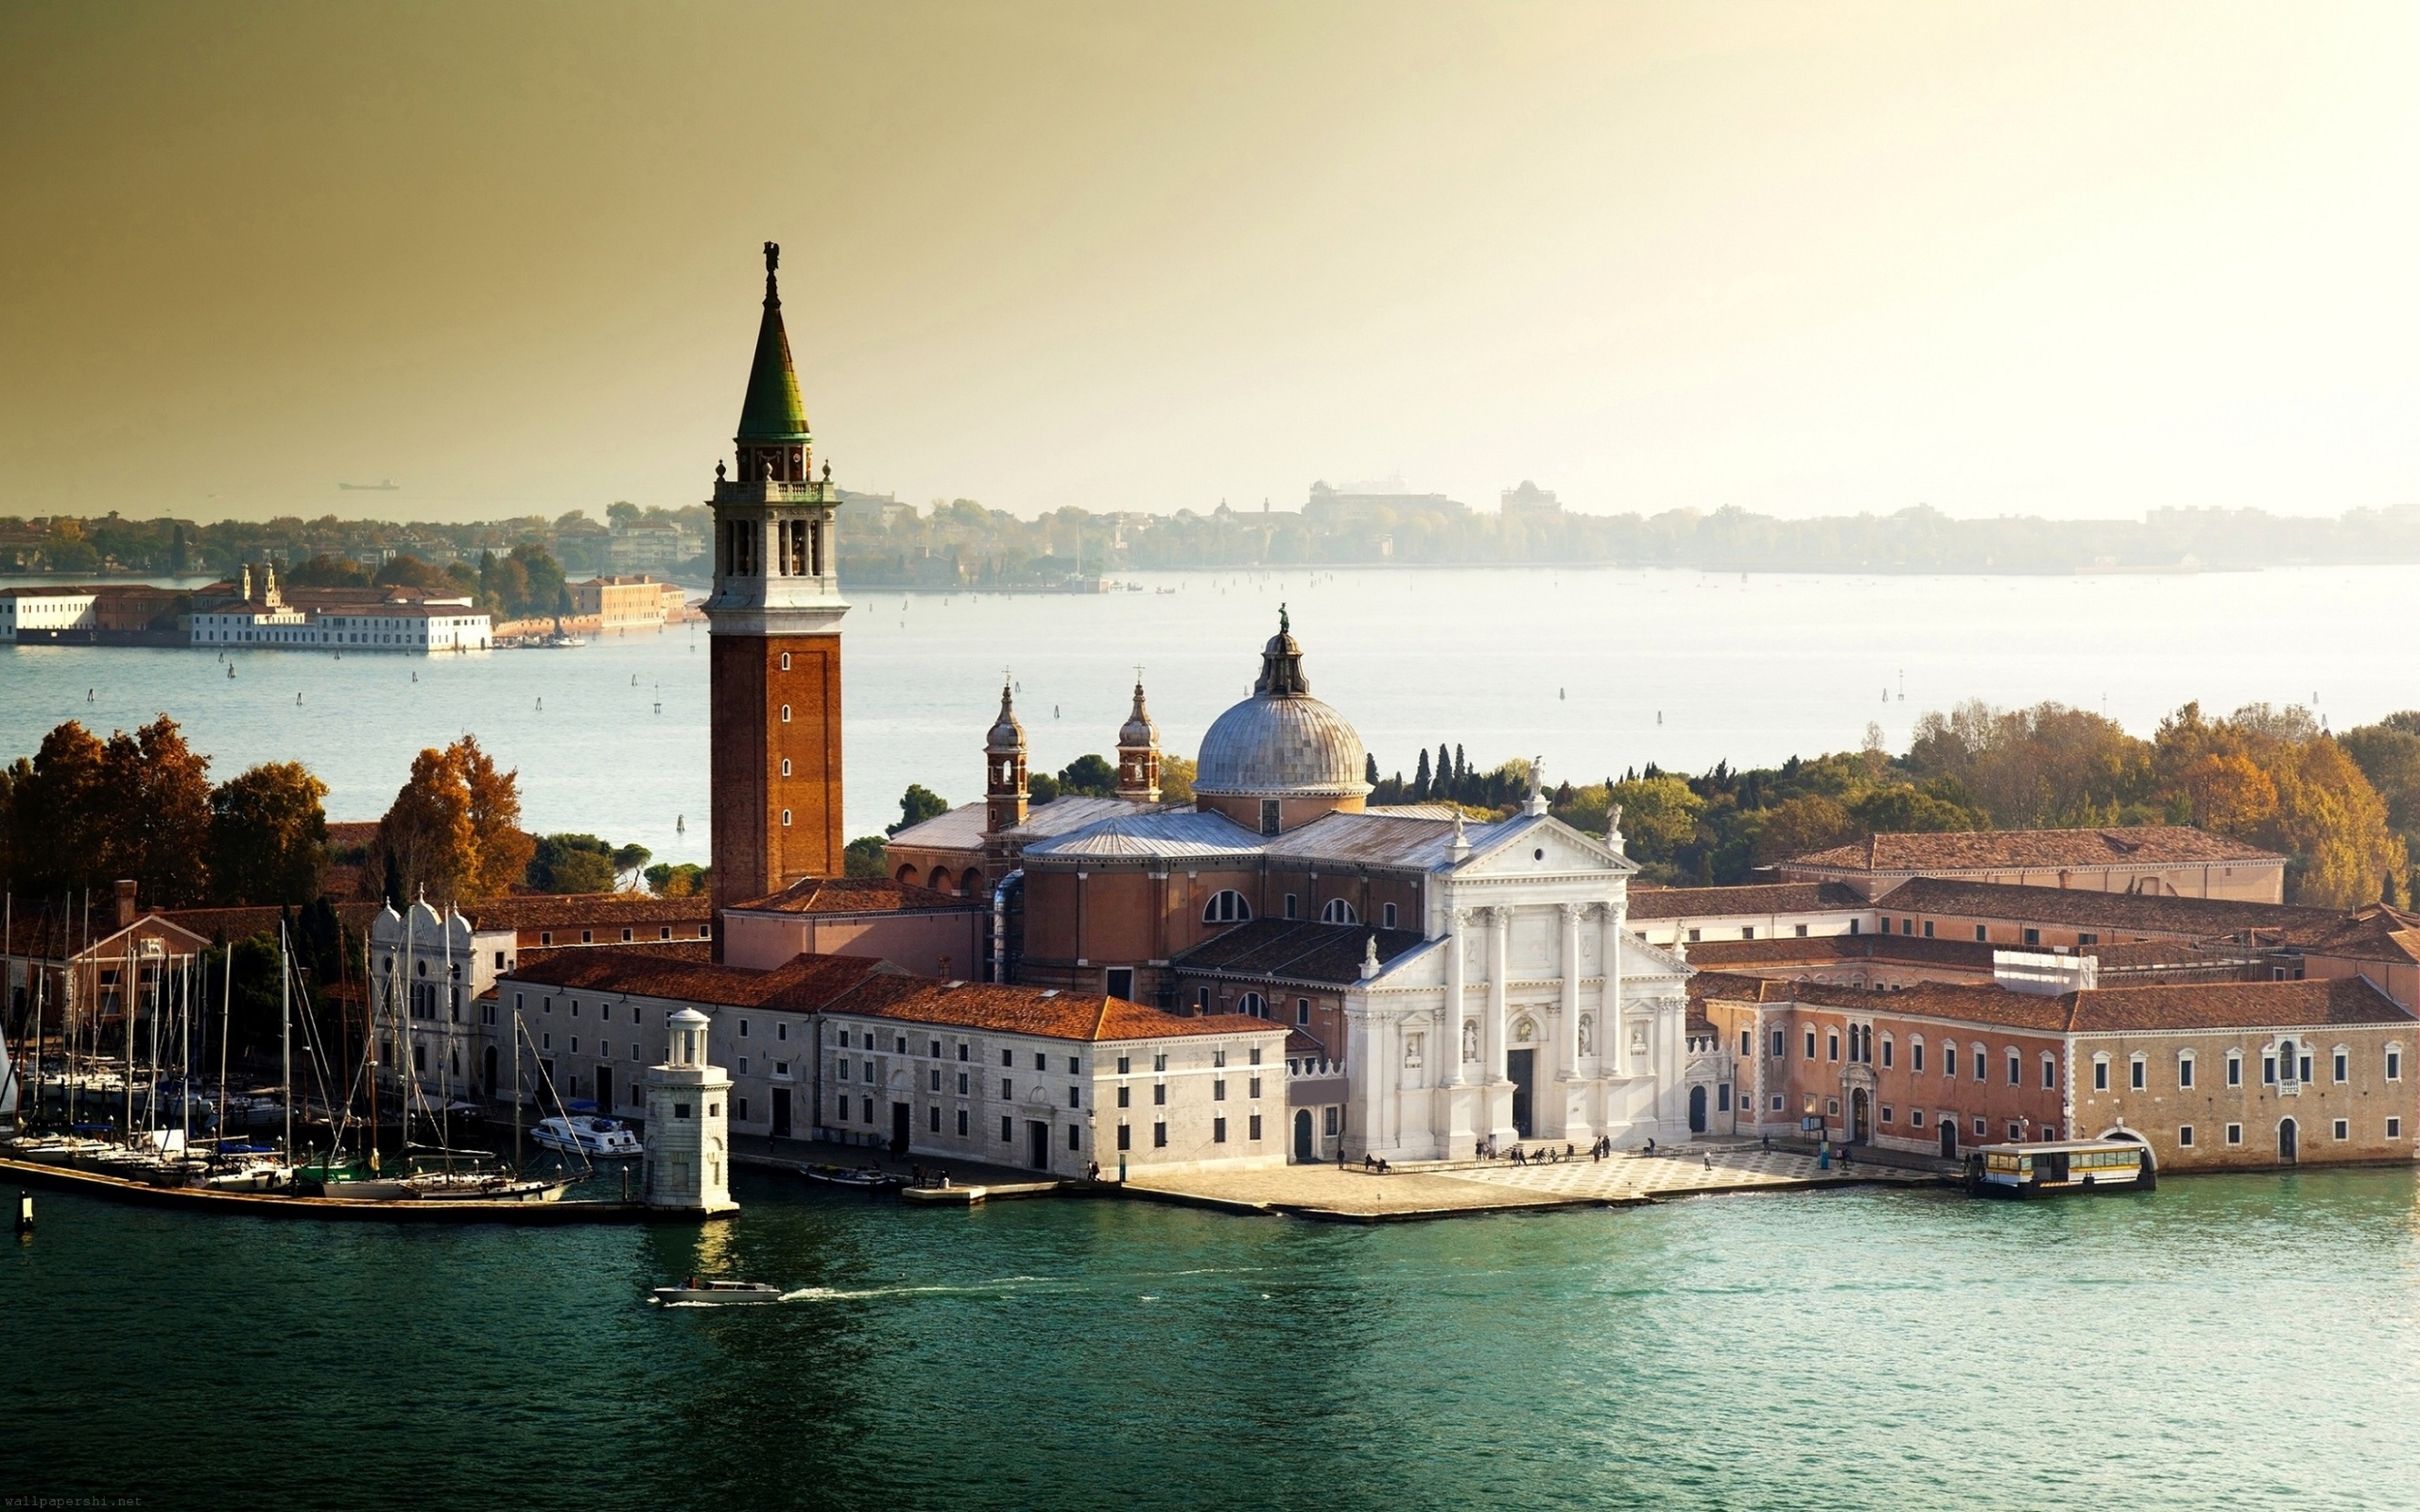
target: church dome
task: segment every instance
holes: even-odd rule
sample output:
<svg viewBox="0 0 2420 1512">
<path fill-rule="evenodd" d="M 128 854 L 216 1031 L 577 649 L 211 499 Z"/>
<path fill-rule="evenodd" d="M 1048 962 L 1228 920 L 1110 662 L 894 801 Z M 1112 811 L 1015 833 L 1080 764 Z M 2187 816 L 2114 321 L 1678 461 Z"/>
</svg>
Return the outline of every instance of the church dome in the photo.
<svg viewBox="0 0 2420 1512">
<path fill-rule="evenodd" d="M 1200 748 L 1194 790 L 1198 795 L 1243 798 L 1332 797 L 1357 798 L 1370 791 L 1364 779 L 1365 750 L 1357 732 L 1335 709 L 1311 696 L 1302 668 L 1302 652 L 1281 610 L 1281 629 L 1263 648 L 1263 669 L 1252 697 L 1230 708 L 1212 724 Z"/>
</svg>

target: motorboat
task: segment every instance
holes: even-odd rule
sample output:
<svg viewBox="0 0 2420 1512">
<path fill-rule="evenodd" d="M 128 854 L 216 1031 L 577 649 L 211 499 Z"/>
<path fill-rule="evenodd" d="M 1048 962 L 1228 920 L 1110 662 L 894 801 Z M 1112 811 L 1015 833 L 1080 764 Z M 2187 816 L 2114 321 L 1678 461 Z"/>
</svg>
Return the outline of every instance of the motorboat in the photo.
<svg viewBox="0 0 2420 1512">
<path fill-rule="evenodd" d="M 644 1147 L 638 1137 L 618 1121 L 601 1116 L 576 1114 L 542 1119 L 531 1131 L 530 1138 L 540 1145 L 566 1153 L 575 1153 L 609 1160 L 638 1159 L 644 1155 Z"/>
<path fill-rule="evenodd" d="M 781 1288 L 769 1283 L 735 1280 L 699 1280 L 692 1279 L 681 1285 L 652 1288 L 653 1298 L 660 1304 L 702 1305 L 711 1306 L 758 1304 L 778 1301 L 783 1294 Z"/>
<path fill-rule="evenodd" d="M 904 1177 L 870 1166 L 853 1169 L 825 1164 L 802 1164 L 798 1168 L 800 1174 L 809 1181 L 845 1189 L 866 1192 L 893 1191 L 905 1185 Z"/>
</svg>

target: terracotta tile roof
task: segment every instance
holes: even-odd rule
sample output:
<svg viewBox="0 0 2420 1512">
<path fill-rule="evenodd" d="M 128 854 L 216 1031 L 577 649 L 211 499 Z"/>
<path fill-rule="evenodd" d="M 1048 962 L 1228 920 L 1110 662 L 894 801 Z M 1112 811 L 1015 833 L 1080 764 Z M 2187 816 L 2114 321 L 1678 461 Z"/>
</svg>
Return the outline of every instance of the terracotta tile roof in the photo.
<svg viewBox="0 0 2420 1512">
<path fill-rule="evenodd" d="M 2087 1033 L 2207 1028 L 2251 1028 L 2411 1023 L 2415 1018 L 2360 977 L 2106 988 L 2062 999 L 2072 1005 L 2074 1033 Z"/>
<path fill-rule="evenodd" d="M 778 893 L 735 905 L 741 910 L 799 915 L 814 915 L 983 910 L 984 902 L 884 878 L 805 878 Z"/>
<path fill-rule="evenodd" d="M 1853 910 L 1862 912 L 1872 906 L 1844 884 L 1827 881 L 1703 887 L 1631 887 L 1628 897 L 1628 916 L 1632 920 L 1689 919 Z"/>
<path fill-rule="evenodd" d="M 2204 983 L 2113 988 L 2051 996 L 2017 992 L 1997 987 L 1925 983 L 1892 992 L 1720 973 L 1702 973 L 1688 988 L 1693 1002 L 1791 1003 L 1907 1017 L 1923 1017 L 2053 1034 L 2396 1023 L 2420 1022 L 2360 978 Z"/>
<path fill-rule="evenodd" d="M 1421 945 L 1420 932 L 1278 919 L 1257 919 L 1235 927 L 1172 958 L 1177 971 L 1278 979 L 1341 987 L 1357 982 L 1369 940 L 1374 935 L 1382 966 Z"/>
<path fill-rule="evenodd" d="M 460 911 L 478 932 L 512 929 L 617 928 L 639 924 L 707 924 L 711 919 L 711 901 L 705 897 L 663 898 L 642 893 L 608 893 L 510 896 L 461 904 Z"/>
<path fill-rule="evenodd" d="M 380 821 L 332 821 L 326 824 L 328 850 L 333 856 L 364 850 L 375 840 Z"/>
<path fill-rule="evenodd" d="M 1239 1034 L 1281 1034 L 1285 1027 L 1268 1020 L 1241 1015 L 1180 1016 L 1098 994 L 1073 994 L 1028 987 L 966 983 L 938 983 L 925 979 L 901 978 L 875 984 L 834 1005 L 831 1011 L 887 1020 L 1087 1042 Z"/>
<path fill-rule="evenodd" d="M 2274 938 L 2308 954 L 2403 964 L 2420 962 L 2420 917 L 2380 904 L 2372 904 L 2347 915 L 2324 914 L 2321 919 L 2281 930 Z M 2321 913 L 2315 910 L 2295 910 L 2299 913 Z"/>
<path fill-rule="evenodd" d="M 233 940 L 276 933 L 282 910 L 275 906 L 237 906 L 149 911 L 208 938 Z M 381 906 L 373 902 L 332 902 L 332 908 L 341 923 L 353 930 L 364 930 Z"/>
<path fill-rule="evenodd" d="M 1872 904 L 1876 911 L 1922 917 L 1927 914 L 2010 919 L 2032 924 L 2198 937 L 2237 935 L 2251 930 L 2306 929 L 2341 921 L 2345 916 L 2334 910 L 2230 900 L 2172 897 L 1922 877 L 1906 881 Z"/>
<path fill-rule="evenodd" d="M 2283 857 L 2225 837 L 2184 826 L 2141 826 L 2118 828 L 1956 833 L 1876 833 L 1862 841 L 1794 858 L 1783 865 L 1858 871 L 1968 871 L 2006 868 L 2087 868 L 2107 866 L 2284 861 Z"/>
<path fill-rule="evenodd" d="M 803 954 L 780 967 L 761 971 L 713 963 L 705 941 L 646 948 L 619 946 L 524 954 L 499 982 L 560 990 L 634 995 L 708 1005 L 802 1012 L 821 1011 L 879 978 L 906 976 L 899 969 L 872 958 Z"/>
<path fill-rule="evenodd" d="M 1942 965 L 1991 971 L 1994 945 L 1968 940 L 1860 934 L 1695 942 L 1685 946 L 1690 963 L 1703 969 L 1798 964 L 1825 965 L 1847 960 L 1865 960 L 1902 965 Z"/>
</svg>

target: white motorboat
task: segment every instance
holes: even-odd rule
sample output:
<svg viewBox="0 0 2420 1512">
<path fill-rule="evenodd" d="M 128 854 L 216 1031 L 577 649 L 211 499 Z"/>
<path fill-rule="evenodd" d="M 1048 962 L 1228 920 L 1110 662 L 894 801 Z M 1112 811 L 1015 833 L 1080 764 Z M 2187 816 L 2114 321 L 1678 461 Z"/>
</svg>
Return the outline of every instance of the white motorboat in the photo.
<svg viewBox="0 0 2420 1512">
<path fill-rule="evenodd" d="M 583 1154 L 596 1159 L 638 1159 L 644 1156 L 644 1145 L 635 1134 L 614 1119 L 592 1115 L 572 1115 L 565 1117 L 548 1117 L 539 1122 L 529 1135 L 537 1144 L 563 1152 Z"/>
<path fill-rule="evenodd" d="M 769 1283 L 731 1280 L 699 1280 L 693 1279 L 681 1285 L 653 1288 L 652 1296 L 660 1304 L 712 1305 L 737 1305 L 769 1303 L 780 1300 L 782 1289 Z"/>
</svg>

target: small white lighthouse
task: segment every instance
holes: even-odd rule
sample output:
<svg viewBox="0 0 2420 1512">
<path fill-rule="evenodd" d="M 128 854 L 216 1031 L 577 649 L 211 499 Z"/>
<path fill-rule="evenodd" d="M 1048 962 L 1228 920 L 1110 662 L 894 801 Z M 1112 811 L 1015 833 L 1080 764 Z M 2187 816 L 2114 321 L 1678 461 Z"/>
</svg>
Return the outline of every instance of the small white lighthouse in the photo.
<svg viewBox="0 0 2420 1512">
<path fill-rule="evenodd" d="M 670 1017 L 668 1058 L 648 1072 L 648 1117 L 645 1134 L 644 1196 L 648 1206 L 711 1214 L 736 1209 L 729 1196 L 726 1104 L 731 1082 L 721 1069 L 706 1064 L 707 1016 L 686 1007 Z"/>
</svg>

